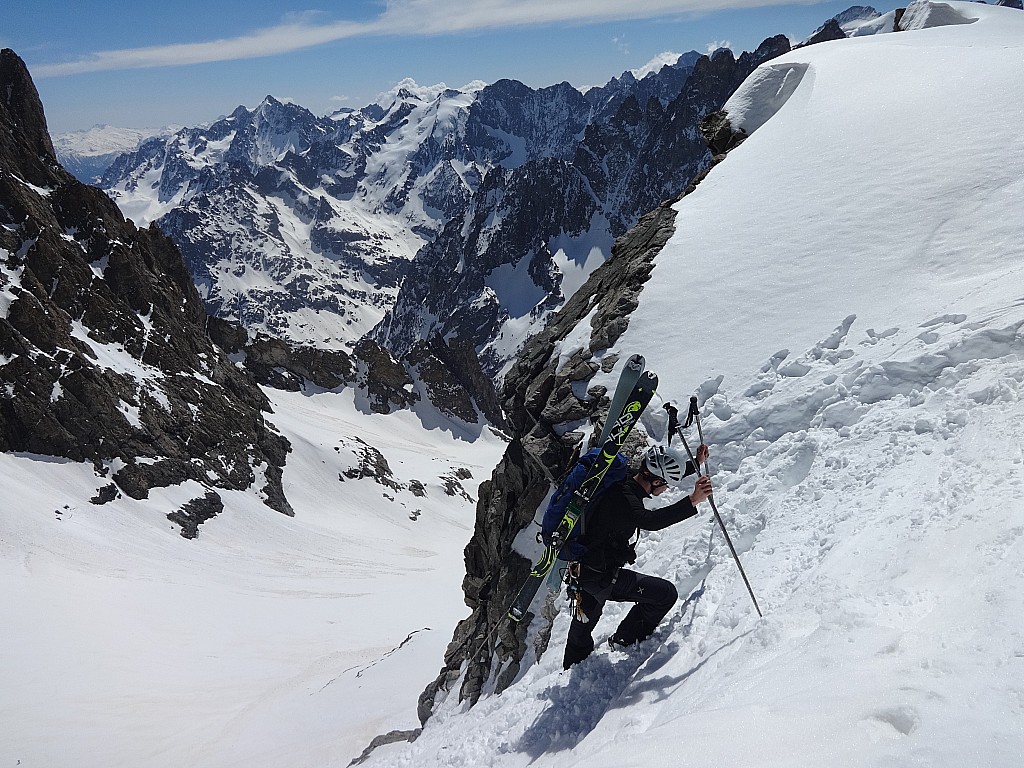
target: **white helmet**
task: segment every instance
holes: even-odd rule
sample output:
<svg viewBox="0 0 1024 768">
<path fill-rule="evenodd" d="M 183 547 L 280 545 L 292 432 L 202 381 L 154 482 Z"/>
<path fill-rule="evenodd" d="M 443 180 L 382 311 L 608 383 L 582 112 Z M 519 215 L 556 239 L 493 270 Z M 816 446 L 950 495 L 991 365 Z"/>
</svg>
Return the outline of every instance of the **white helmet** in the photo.
<svg viewBox="0 0 1024 768">
<path fill-rule="evenodd" d="M 643 459 L 643 468 L 650 474 L 672 484 L 678 483 L 682 479 L 684 472 L 684 466 L 674 450 L 661 445 L 654 445 L 645 452 Z"/>
</svg>

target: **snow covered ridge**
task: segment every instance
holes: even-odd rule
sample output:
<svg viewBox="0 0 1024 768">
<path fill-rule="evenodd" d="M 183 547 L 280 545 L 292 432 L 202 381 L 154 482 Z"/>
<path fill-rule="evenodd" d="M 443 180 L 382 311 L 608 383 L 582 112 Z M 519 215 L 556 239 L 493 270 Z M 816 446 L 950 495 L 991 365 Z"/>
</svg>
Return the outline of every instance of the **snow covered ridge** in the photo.
<svg viewBox="0 0 1024 768">
<path fill-rule="evenodd" d="M 1018 765 L 1024 751 L 1019 670 L 1024 651 L 1017 619 L 1024 605 L 1019 551 L 1024 541 L 1024 460 L 1019 435 L 1024 409 L 1023 225 L 1018 214 L 1024 158 L 1016 116 L 1023 101 L 1024 15 L 1015 10 L 950 2 L 950 9 L 978 21 L 828 43 L 797 50 L 768 65 L 798 66 L 806 73 L 779 106 L 689 195 L 676 204 L 676 234 L 663 248 L 615 352 L 642 351 L 661 378 L 659 397 L 678 402 L 696 390 L 702 402 L 718 501 L 765 615 L 759 622 L 729 554 L 708 516 L 643 538 L 639 569 L 673 580 L 683 597 L 653 639 L 629 655 L 603 649 L 567 674 L 559 669 L 568 615 L 555 617 L 550 648 L 540 659 L 527 656 L 513 685 L 467 709 L 454 682 L 415 743 L 382 747 L 367 765 L 620 766 L 717 762 L 735 766 Z M 644 421 L 653 438 L 664 439 L 665 418 L 655 402 Z M 610 606 L 595 635 L 599 642 L 611 633 L 624 610 Z M 582 387 L 610 381 L 600 372 Z"/>
<path fill-rule="evenodd" d="M 731 97 L 724 108 L 733 127 L 749 134 L 756 130 L 778 111 L 793 94 L 807 70 L 807 64 L 802 62 L 774 61 L 759 68 Z M 977 22 L 987 11 L 977 8 L 978 4 L 959 2 L 950 4 L 925 0 L 913 0 L 899 16 L 894 12 L 880 16 L 872 8 L 854 8 L 858 13 L 836 16 L 844 32 L 850 37 L 888 32 L 918 30 Z"/>
</svg>

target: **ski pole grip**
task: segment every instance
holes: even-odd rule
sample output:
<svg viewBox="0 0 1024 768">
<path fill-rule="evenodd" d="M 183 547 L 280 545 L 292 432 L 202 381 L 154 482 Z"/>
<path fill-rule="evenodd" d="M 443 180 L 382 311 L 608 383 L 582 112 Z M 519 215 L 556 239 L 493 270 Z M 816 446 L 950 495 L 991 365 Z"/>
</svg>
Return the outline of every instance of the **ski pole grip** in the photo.
<svg viewBox="0 0 1024 768">
<path fill-rule="evenodd" d="M 690 401 L 690 419 L 696 421 L 699 440 L 701 445 L 705 444 L 700 415 L 696 396 L 691 396 Z M 705 459 L 704 465 L 706 476 L 710 476 L 710 469 Z"/>
<path fill-rule="evenodd" d="M 684 423 L 684 428 L 688 428 L 693 424 L 694 420 L 699 414 L 699 410 L 697 406 L 697 400 L 696 396 L 691 396 L 689 402 L 689 407 L 685 424 Z"/>
</svg>

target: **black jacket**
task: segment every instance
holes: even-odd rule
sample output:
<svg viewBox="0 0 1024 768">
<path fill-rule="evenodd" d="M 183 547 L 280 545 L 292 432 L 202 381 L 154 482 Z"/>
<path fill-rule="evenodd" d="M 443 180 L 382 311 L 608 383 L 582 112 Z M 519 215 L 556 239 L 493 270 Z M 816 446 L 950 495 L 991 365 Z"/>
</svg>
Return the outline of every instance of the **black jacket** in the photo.
<svg viewBox="0 0 1024 768">
<path fill-rule="evenodd" d="M 609 573 L 636 559 L 631 540 L 638 530 L 660 530 L 694 516 L 698 512 L 687 495 L 670 506 L 649 510 L 644 505 L 643 500 L 646 496 L 641 486 L 631 477 L 607 490 L 586 513 L 583 530 L 580 540 L 587 548 L 580 561 L 584 567 L 603 573 Z"/>
</svg>

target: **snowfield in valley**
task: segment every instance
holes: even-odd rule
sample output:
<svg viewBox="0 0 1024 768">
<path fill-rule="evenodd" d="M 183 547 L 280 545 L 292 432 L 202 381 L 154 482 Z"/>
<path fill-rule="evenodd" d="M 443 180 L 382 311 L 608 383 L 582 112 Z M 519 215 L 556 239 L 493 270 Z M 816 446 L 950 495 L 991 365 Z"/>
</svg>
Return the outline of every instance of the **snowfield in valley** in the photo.
<svg viewBox="0 0 1024 768">
<path fill-rule="evenodd" d="M 268 417 L 292 442 L 283 487 L 297 515 L 291 519 L 264 506 L 256 492 L 221 492 L 225 512 L 200 525 L 198 539 L 187 541 L 165 516 L 206 491 L 196 483 L 153 491 L 145 502 L 122 497 L 99 507 L 86 501 L 108 482 L 90 467 L 48 457 L 0 454 L 5 500 L 0 507 L 0 619 L 9 642 L 0 658 L 0 758 L 27 766 L 223 766 L 344 764 L 381 731 L 416 727 L 415 698 L 435 674 L 455 623 L 467 614 L 461 593 L 462 550 L 471 533 L 477 487 L 496 463 L 505 444 L 486 430 L 476 437 L 424 427 L 409 411 L 385 416 L 366 414 L 348 393 L 267 391 L 276 412 Z M 377 467 L 377 451 L 393 474 L 361 476 Z"/>
</svg>

